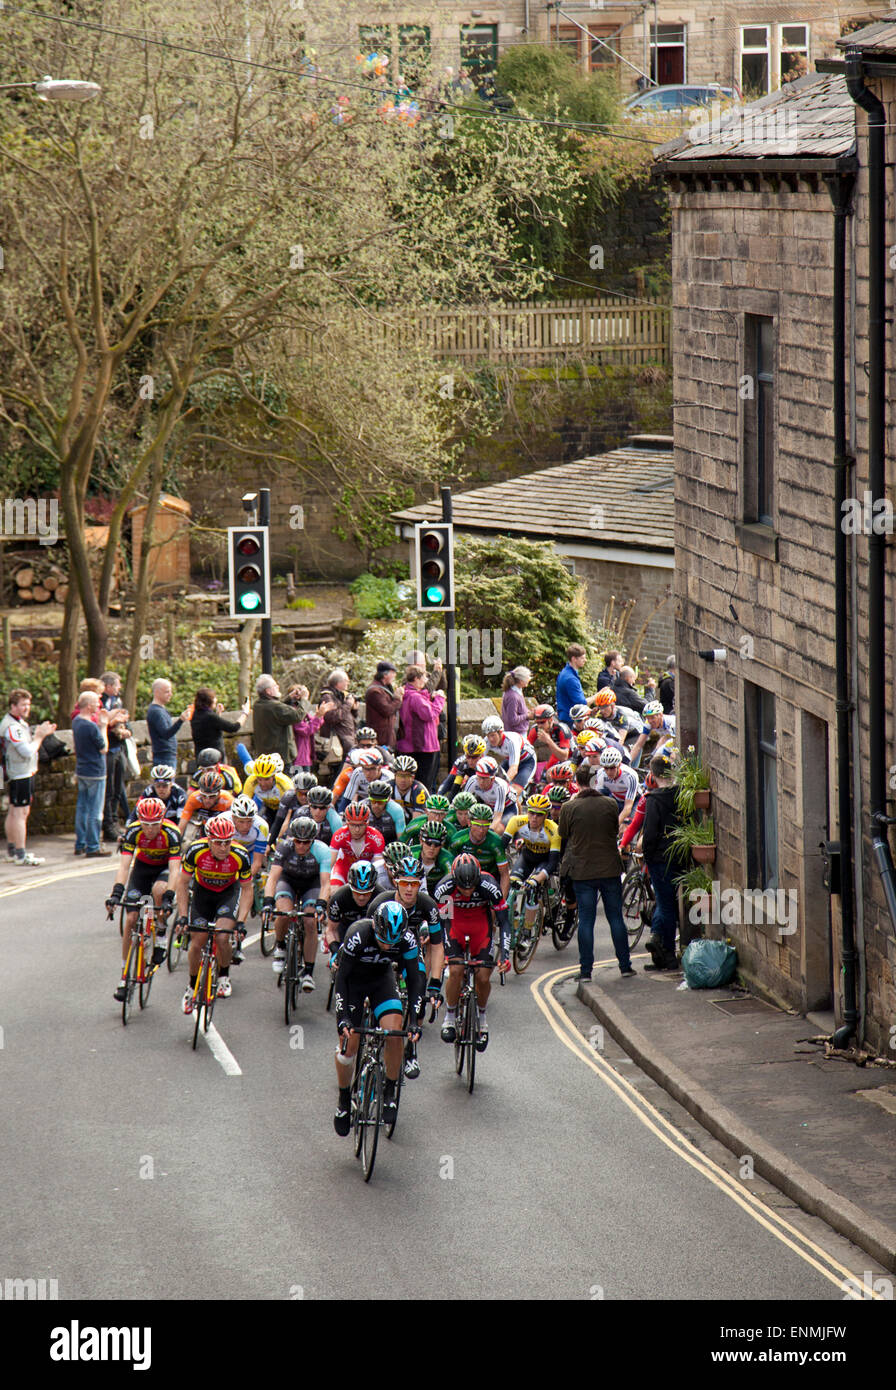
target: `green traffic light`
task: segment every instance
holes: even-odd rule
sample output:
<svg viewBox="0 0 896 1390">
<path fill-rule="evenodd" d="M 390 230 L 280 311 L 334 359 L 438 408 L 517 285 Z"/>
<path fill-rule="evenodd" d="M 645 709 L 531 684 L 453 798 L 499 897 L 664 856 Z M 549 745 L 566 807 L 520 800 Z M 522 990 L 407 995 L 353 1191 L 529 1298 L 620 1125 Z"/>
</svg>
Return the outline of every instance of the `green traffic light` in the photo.
<svg viewBox="0 0 896 1390">
<path fill-rule="evenodd" d="M 444 602 L 446 595 L 443 586 L 428 586 L 425 591 L 425 599 L 427 603 L 436 606 Z"/>
<path fill-rule="evenodd" d="M 240 596 L 239 601 L 239 607 L 246 611 L 253 611 L 257 609 L 261 606 L 261 596 L 256 592 L 250 591 Z"/>
</svg>

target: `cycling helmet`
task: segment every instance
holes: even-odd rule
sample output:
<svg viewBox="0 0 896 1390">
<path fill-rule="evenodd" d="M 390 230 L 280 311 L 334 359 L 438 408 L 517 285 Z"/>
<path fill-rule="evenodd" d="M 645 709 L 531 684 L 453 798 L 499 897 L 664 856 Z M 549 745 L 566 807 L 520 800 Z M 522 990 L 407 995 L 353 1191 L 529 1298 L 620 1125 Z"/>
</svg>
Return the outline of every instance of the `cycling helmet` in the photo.
<svg viewBox="0 0 896 1390">
<path fill-rule="evenodd" d="M 454 859 L 452 866 L 452 874 L 457 887 L 466 890 L 475 889 L 481 883 L 482 872 L 480 864 L 473 854 L 468 852 L 463 852 Z"/>
<path fill-rule="evenodd" d="M 645 779 L 645 787 L 649 790 L 655 789 L 658 785 L 655 775 L 652 771 L 648 770 Z"/>
<path fill-rule="evenodd" d="M 317 830 L 316 824 L 309 816 L 297 816 L 290 821 L 289 834 L 292 839 L 312 841 L 316 836 Z"/>
<path fill-rule="evenodd" d="M 374 865 L 366 860 L 357 860 L 350 866 L 347 878 L 348 886 L 358 892 L 369 892 L 375 890 L 377 883 L 377 874 Z"/>
<path fill-rule="evenodd" d="M 411 854 L 404 854 L 397 863 L 394 876 L 396 880 L 410 880 L 418 883 L 425 879 L 425 869 L 421 862 Z"/>
<path fill-rule="evenodd" d="M 490 716 L 483 720 L 481 727 L 483 735 L 487 736 L 492 733 L 504 733 L 504 727 L 503 722 L 498 716 Z"/>
<path fill-rule="evenodd" d="M 214 748 L 207 748 L 198 752 L 196 761 L 197 768 L 214 766 L 222 761 L 222 755 Z"/>
<path fill-rule="evenodd" d="M 224 841 L 232 839 L 234 834 L 234 826 L 230 815 L 215 815 L 208 820 L 205 827 L 205 835 L 208 840 Z"/>
<path fill-rule="evenodd" d="M 619 767 L 622 763 L 622 753 L 618 748 L 612 747 L 608 747 L 603 750 L 600 755 L 600 765 L 605 768 L 612 767 Z"/>
<path fill-rule="evenodd" d="M 583 751 L 586 756 L 595 756 L 602 753 L 606 746 L 604 741 L 593 737 L 584 745 Z"/>
<path fill-rule="evenodd" d="M 473 734 L 466 735 L 462 742 L 462 747 L 464 755 L 468 758 L 480 757 L 484 754 L 486 745 L 484 741 L 479 735 Z"/>
<path fill-rule="evenodd" d="M 256 758 L 253 765 L 253 775 L 257 778 L 267 778 L 276 776 L 276 767 L 273 756 L 263 754 Z"/>
<path fill-rule="evenodd" d="M 469 816 L 471 825 L 476 824 L 490 824 L 493 818 L 493 813 L 492 808 L 479 801 L 471 808 Z"/>
<path fill-rule="evenodd" d="M 456 796 L 452 804 L 452 809 L 460 811 L 470 811 L 477 803 L 477 798 L 469 791 L 461 791 Z"/>
<path fill-rule="evenodd" d="M 579 703 L 574 705 L 570 708 L 569 715 L 571 721 L 575 721 L 587 718 L 589 713 L 589 706 Z"/>
<path fill-rule="evenodd" d="M 541 793 L 537 793 L 530 796 L 526 802 L 526 808 L 527 812 L 545 815 L 551 810 L 551 804 L 547 796 Z"/>
<path fill-rule="evenodd" d="M 583 749 L 593 740 L 594 735 L 593 730 L 585 728 L 576 735 L 576 742 L 579 747 Z"/>
<path fill-rule="evenodd" d="M 160 798 L 152 797 L 146 797 L 138 800 L 136 807 L 137 818 L 143 823 L 159 823 L 165 818 L 165 804 Z"/>
<path fill-rule="evenodd" d="M 383 854 L 384 863 L 391 869 L 395 869 L 401 861 L 408 853 L 408 845 L 400 841 L 393 841 L 385 847 Z"/>
<path fill-rule="evenodd" d="M 533 719 L 537 722 L 554 720 L 556 713 L 555 709 L 549 704 L 540 704 L 535 707 L 533 713 Z"/>
<path fill-rule="evenodd" d="M 346 808 L 344 812 L 344 819 L 347 825 L 365 825 L 369 822 L 370 816 L 370 808 L 364 803 L 351 803 Z"/>
<path fill-rule="evenodd" d="M 307 796 L 309 806 L 329 808 L 332 804 L 333 797 L 331 789 L 319 785 L 315 785 L 309 789 Z"/>
<path fill-rule="evenodd" d="M 494 777 L 498 771 L 498 765 L 494 758 L 486 757 L 482 757 L 477 761 L 475 769 L 477 775 L 484 777 Z"/>
<path fill-rule="evenodd" d="M 150 781 L 173 782 L 176 775 L 175 769 L 169 765 L 163 764 L 159 764 L 152 767 L 150 774 Z"/>
<path fill-rule="evenodd" d="M 394 769 L 395 773 L 403 773 L 416 774 L 417 770 L 417 763 L 415 759 L 408 755 L 400 755 L 395 759 Z"/>
<path fill-rule="evenodd" d="M 382 778 L 378 778 L 368 784 L 368 799 L 385 802 L 389 800 L 391 793 L 391 787 L 388 781 Z"/>
<path fill-rule="evenodd" d="M 420 833 L 420 837 L 421 843 L 435 843 L 440 845 L 444 844 L 448 834 L 448 827 L 439 821 L 427 820 L 421 828 Z"/>
<path fill-rule="evenodd" d="M 547 776 L 550 781 L 555 783 L 570 780 L 574 774 L 574 769 L 573 764 L 569 761 L 563 761 L 548 769 Z"/>
<path fill-rule="evenodd" d="M 375 744 L 379 741 L 375 729 L 369 726 L 363 726 L 357 730 L 356 739 L 358 743 L 370 741 Z"/>
<path fill-rule="evenodd" d="M 274 774 L 277 775 L 283 773 L 284 769 L 284 762 L 282 757 L 277 752 L 269 755 L 271 761 L 274 766 Z"/>
<path fill-rule="evenodd" d="M 358 758 L 358 766 L 365 771 L 371 770 L 378 766 L 382 759 L 375 750 L 369 749 L 361 752 Z"/>
<path fill-rule="evenodd" d="M 594 702 L 596 707 L 608 706 L 616 703 L 616 695 L 610 687 L 604 686 L 597 694 Z"/>
<path fill-rule="evenodd" d="M 451 804 L 447 797 L 440 794 L 431 794 L 426 800 L 424 810 L 427 815 L 433 812 L 446 812 L 450 810 Z"/>
<path fill-rule="evenodd" d="M 398 944 L 407 925 L 408 919 L 407 913 L 402 905 L 393 901 L 379 904 L 372 915 L 373 933 L 380 945 L 389 948 L 393 948 Z"/>
<path fill-rule="evenodd" d="M 664 714 L 664 710 L 661 702 L 657 701 L 649 701 L 644 706 L 642 712 L 642 716 L 646 718 L 651 716 Z"/>
<path fill-rule="evenodd" d="M 318 783 L 318 779 L 313 773 L 306 771 L 297 771 L 293 776 L 293 787 L 298 792 L 307 792 Z"/>
<path fill-rule="evenodd" d="M 552 808 L 556 808 L 563 804 L 571 799 L 571 794 L 568 788 L 564 784 L 557 783 L 549 788 L 546 794 L 549 802 Z"/>
<path fill-rule="evenodd" d="M 204 794 L 209 794 L 220 793 L 224 787 L 224 779 L 220 772 L 212 768 L 210 768 L 201 773 L 198 779 L 197 786 L 198 791 Z"/>
<path fill-rule="evenodd" d="M 257 809 L 256 804 L 251 797 L 244 795 L 240 795 L 233 802 L 230 808 L 231 816 L 235 818 L 254 818 Z"/>
<path fill-rule="evenodd" d="M 600 731 L 604 721 L 596 717 L 591 717 L 583 721 L 583 730 Z"/>
</svg>

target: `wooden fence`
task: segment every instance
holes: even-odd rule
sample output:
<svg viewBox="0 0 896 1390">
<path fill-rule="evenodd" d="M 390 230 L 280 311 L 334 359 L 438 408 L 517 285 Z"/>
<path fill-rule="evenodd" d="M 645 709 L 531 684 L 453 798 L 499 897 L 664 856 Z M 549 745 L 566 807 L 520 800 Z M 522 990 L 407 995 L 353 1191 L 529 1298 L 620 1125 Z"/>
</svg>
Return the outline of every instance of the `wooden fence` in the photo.
<svg viewBox="0 0 896 1390">
<path fill-rule="evenodd" d="M 438 358 L 469 364 L 485 361 L 531 367 L 556 364 L 566 359 L 582 359 L 594 363 L 669 363 L 669 307 L 656 302 L 631 303 L 613 300 L 591 299 L 532 303 L 515 303 L 425 311 L 411 310 L 375 316 L 350 315 L 352 334 L 376 345 L 393 345 L 397 339 L 408 347 L 426 348 Z M 293 340 L 296 350 L 314 353 L 314 334 L 298 334 Z M 339 321 L 345 323 L 348 317 L 340 311 Z"/>
</svg>

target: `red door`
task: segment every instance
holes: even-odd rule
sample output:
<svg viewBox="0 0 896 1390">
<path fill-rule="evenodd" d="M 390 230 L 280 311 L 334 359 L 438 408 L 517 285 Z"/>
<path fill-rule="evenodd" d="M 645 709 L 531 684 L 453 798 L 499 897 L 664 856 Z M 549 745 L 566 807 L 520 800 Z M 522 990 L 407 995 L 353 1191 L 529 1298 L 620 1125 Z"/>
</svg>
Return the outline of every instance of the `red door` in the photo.
<svg viewBox="0 0 896 1390">
<path fill-rule="evenodd" d="M 685 80 L 684 73 L 684 46 L 660 46 L 657 51 L 658 57 L 658 65 L 657 80 L 659 85 L 683 84 Z"/>
</svg>

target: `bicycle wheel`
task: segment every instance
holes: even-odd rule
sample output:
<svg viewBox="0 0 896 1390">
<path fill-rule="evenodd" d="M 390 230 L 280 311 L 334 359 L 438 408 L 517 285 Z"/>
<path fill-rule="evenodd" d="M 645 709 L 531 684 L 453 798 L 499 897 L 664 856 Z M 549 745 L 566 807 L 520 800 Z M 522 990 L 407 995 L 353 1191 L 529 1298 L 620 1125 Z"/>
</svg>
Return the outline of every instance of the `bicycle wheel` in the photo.
<svg viewBox="0 0 896 1390">
<path fill-rule="evenodd" d="M 471 993 L 468 1009 L 467 1022 L 468 1039 L 466 1049 L 466 1075 L 468 1092 L 472 1093 L 474 1088 L 476 1061 L 476 1042 L 478 1027 L 478 1004 L 474 989 Z"/>
<path fill-rule="evenodd" d="M 463 987 L 458 1005 L 455 1023 L 456 1027 L 455 1044 L 455 1061 L 456 1071 L 459 1076 L 462 1072 L 464 1065 L 464 1040 L 466 1031 L 469 996 Z"/>
<path fill-rule="evenodd" d="M 362 1109 L 362 1164 L 365 1180 L 369 1182 L 372 1175 L 377 1148 L 383 1103 L 383 1074 L 380 1063 L 371 1063 L 367 1069 L 367 1079 L 364 1089 L 364 1101 Z"/>
<path fill-rule="evenodd" d="M 281 978 L 284 983 L 284 1006 L 285 1024 L 289 1026 L 296 1008 L 298 987 L 298 962 L 297 935 L 294 927 L 290 927 L 287 938 L 286 960 Z"/>
<path fill-rule="evenodd" d="M 140 956 L 140 963 L 142 967 L 138 972 L 143 978 L 139 985 L 139 1004 L 141 1009 L 145 1008 L 148 1002 L 156 967 L 152 963 L 152 957 L 156 941 L 154 925 L 143 939 Z"/>
<path fill-rule="evenodd" d="M 138 938 L 134 932 L 132 936 L 124 972 L 123 983 L 125 990 L 125 994 L 122 1004 L 122 1019 L 123 1027 L 127 1025 L 135 984 L 137 952 L 137 944 Z"/>
<path fill-rule="evenodd" d="M 268 956 L 274 951 L 275 940 L 273 927 L 271 918 L 267 917 L 263 914 L 261 919 L 259 943 L 261 952 L 264 957 Z"/>
<path fill-rule="evenodd" d="M 166 964 L 169 972 L 173 972 L 179 963 L 181 956 L 187 945 L 186 933 L 177 928 L 173 925 L 169 925 L 168 929 L 166 949 Z"/>
<path fill-rule="evenodd" d="M 205 999 L 203 1011 L 203 1031 L 207 1034 L 211 1025 L 216 999 L 219 974 L 217 958 L 213 957 L 209 964 L 208 975 L 208 992 Z"/>
<path fill-rule="evenodd" d="M 646 895 L 644 881 L 640 870 L 636 865 L 627 871 L 623 880 L 622 891 L 622 913 L 627 929 L 630 951 L 635 948 L 642 935 L 645 923 L 644 912 Z"/>
<path fill-rule="evenodd" d="M 541 927 L 544 910 L 543 901 L 539 898 L 536 918 L 531 927 L 527 926 L 525 919 L 526 904 L 524 895 L 519 893 L 515 905 L 519 918 L 515 945 L 512 955 L 514 971 L 521 975 L 528 967 L 534 957 L 541 934 Z"/>
<path fill-rule="evenodd" d="M 564 949 L 572 939 L 577 929 L 577 907 L 575 903 L 569 905 L 562 901 L 558 905 L 552 925 L 552 938 L 554 946 L 558 951 Z"/>
<path fill-rule="evenodd" d="M 389 1124 L 384 1126 L 387 1139 L 392 1139 L 397 1122 L 397 1117 L 404 1074 L 404 1065 L 408 1043 L 407 1039 L 404 1039 L 402 1058 L 395 1090 L 395 1119 Z M 402 1029 L 409 1029 L 409 1008 L 406 1001 L 402 1022 Z"/>
<path fill-rule="evenodd" d="M 124 931 L 124 927 L 126 912 L 125 904 L 121 904 L 118 915 L 119 934 L 123 939 Z"/>
<path fill-rule="evenodd" d="M 209 963 L 204 957 L 201 961 L 195 990 L 193 996 L 193 1006 L 194 1026 L 192 1047 L 196 1050 L 200 1026 L 202 1010 L 206 989 L 206 979 Z"/>
<path fill-rule="evenodd" d="M 360 1158 L 363 1138 L 363 1102 L 367 1073 L 366 1068 L 362 1065 L 359 1069 L 356 1060 L 356 1071 L 352 1089 L 352 1119 L 355 1156 Z"/>
</svg>

